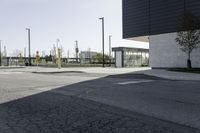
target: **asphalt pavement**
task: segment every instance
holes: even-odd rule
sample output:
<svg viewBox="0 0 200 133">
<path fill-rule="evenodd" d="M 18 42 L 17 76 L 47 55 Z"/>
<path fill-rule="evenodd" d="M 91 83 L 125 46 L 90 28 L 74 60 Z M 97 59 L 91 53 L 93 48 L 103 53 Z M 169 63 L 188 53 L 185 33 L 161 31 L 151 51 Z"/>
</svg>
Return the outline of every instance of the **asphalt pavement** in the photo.
<svg viewBox="0 0 200 133">
<path fill-rule="evenodd" d="M 106 132 L 111 133 L 200 133 L 200 104 L 199 99 L 200 87 L 200 83 L 196 81 L 188 81 L 172 80 L 139 74 L 134 74 L 132 73 L 113 75 L 101 73 L 92 73 L 82 72 L 78 73 L 73 71 L 65 73 L 44 73 L 16 72 L 4 71 L 0 73 L 0 132 L 3 133 L 82 133 L 102 133 Z"/>
</svg>

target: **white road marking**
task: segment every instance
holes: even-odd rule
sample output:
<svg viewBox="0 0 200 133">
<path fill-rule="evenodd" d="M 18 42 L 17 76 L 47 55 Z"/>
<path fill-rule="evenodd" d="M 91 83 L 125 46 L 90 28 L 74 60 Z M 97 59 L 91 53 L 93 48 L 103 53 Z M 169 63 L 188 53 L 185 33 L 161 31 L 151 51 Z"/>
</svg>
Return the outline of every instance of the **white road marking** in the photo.
<svg viewBox="0 0 200 133">
<path fill-rule="evenodd" d="M 116 84 L 120 85 L 124 85 L 131 84 L 135 84 L 144 83 L 153 82 L 155 80 L 139 80 L 137 81 L 132 81 L 120 82 Z"/>
</svg>

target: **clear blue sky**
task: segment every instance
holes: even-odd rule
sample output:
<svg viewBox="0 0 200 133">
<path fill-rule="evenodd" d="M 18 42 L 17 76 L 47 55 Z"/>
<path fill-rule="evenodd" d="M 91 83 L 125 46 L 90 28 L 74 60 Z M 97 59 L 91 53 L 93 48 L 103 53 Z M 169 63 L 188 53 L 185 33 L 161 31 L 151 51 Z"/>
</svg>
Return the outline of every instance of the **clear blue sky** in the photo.
<svg viewBox="0 0 200 133">
<path fill-rule="evenodd" d="M 108 49 L 108 35 L 112 34 L 113 38 L 113 46 L 135 46 L 148 47 L 148 45 L 141 43 L 132 41 L 122 40 L 122 9 L 121 0 L 0 0 L 0 40 L 2 40 L 2 45 L 6 45 L 8 54 L 12 54 L 15 49 L 23 50 L 27 45 L 27 33 L 25 29 L 27 27 L 31 28 L 31 43 L 32 55 L 36 50 L 41 51 L 45 50 L 47 54 L 58 37 L 60 39 L 60 43 L 64 48 L 66 55 L 68 48 L 72 52 L 69 54 L 73 56 L 75 44 L 75 40 L 79 40 L 79 46 L 80 50 L 86 50 L 90 47 L 92 51 L 101 51 L 101 21 L 97 18 L 104 16 L 105 18 L 105 26 L 106 52 Z"/>
</svg>

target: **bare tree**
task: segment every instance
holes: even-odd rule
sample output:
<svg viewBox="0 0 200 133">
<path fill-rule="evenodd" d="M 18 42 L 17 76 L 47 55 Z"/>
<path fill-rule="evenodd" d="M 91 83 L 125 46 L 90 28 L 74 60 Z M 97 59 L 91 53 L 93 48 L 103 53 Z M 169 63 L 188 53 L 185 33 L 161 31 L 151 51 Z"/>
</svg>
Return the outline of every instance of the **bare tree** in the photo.
<svg viewBox="0 0 200 133">
<path fill-rule="evenodd" d="M 20 54 L 23 52 L 21 50 L 17 49 L 15 49 L 12 54 L 13 57 L 20 57 Z"/>
<path fill-rule="evenodd" d="M 181 31 L 177 33 L 176 41 L 182 51 L 188 54 L 187 65 L 188 68 L 192 68 L 191 57 L 191 55 L 192 51 L 200 46 L 200 32 L 199 27 L 200 29 L 199 23 L 200 21 L 190 12 L 188 11 L 184 13 L 184 16 L 182 20 L 183 21 L 181 27 Z"/>
<path fill-rule="evenodd" d="M 54 43 L 52 50 L 51 48 L 51 54 L 53 63 L 56 64 L 56 60 L 57 56 L 56 47 Z"/>
<path fill-rule="evenodd" d="M 61 44 L 60 49 L 61 58 L 63 58 L 65 54 L 64 48 Z"/>
</svg>

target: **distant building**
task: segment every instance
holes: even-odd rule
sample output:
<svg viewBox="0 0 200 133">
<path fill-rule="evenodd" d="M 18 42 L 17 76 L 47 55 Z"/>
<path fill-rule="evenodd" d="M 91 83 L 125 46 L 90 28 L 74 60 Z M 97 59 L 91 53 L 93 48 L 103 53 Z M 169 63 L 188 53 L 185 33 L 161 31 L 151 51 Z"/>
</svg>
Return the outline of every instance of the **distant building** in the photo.
<svg viewBox="0 0 200 133">
<path fill-rule="evenodd" d="M 91 51 L 81 51 L 79 55 L 81 62 L 82 63 L 89 63 L 90 65 L 92 57 L 97 54 L 97 52 Z"/>
<path fill-rule="evenodd" d="M 119 68 L 124 67 L 134 67 L 149 66 L 149 49 L 138 48 L 124 47 L 115 47 L 111 49 L 113 50 L 111 51 L 114 51 L 115 59 L 115 66 Z"/>
<path fill-rule="evenodd" d="M 97 52 L 91 51 L 81 51 L 79 55 L 80 58 L 89 59 L 91 59 L 93 56 L 97 54 Z"/>
</svg>

